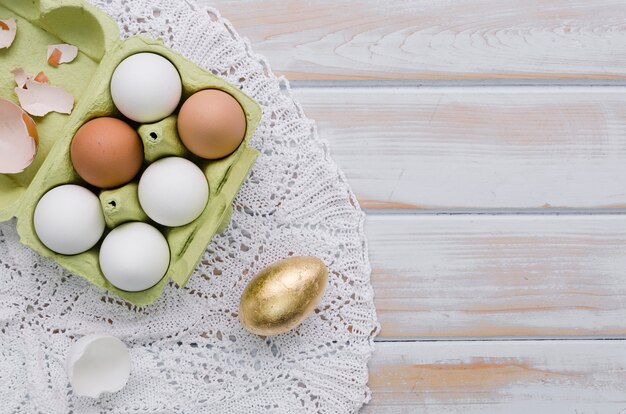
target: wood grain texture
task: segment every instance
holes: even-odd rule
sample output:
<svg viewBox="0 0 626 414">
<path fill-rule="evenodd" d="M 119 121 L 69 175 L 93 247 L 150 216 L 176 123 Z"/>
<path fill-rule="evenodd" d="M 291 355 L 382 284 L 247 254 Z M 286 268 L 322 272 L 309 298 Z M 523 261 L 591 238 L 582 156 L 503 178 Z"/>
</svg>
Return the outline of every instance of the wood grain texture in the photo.
<svg viewBox="0 0 626 414">
<path fill-rule="evenodd" d="M 363 207 L 374 209 L 426 209 L 439 210 L 554 208 L 622 208 L 626 206 L 626 189 L 622 178 L 626 178 L 626 87 L 440 87 L 406 88 L 297 88 L 294 93 L 309 117 L 316 120 L 322 137 L 330 141 L 332 154 L 347 176 Z"/>
<path fill-rule="evenodd" d="M 622 212 L 626 205 L 626 192 L 621 177 L 626 177 L 626 86 L 626 28 L 626 2 L 619 0 L 413 0 L 286 1 L 254 0 L 199 0 L 219 9 L 270 63 L 275 72 L 303 82 L 293 90 L 308 116 L 317 121 L 321 134 L 369 214 L 367 226 L 377 310 L 382 329 L 369 373 L 373 399 L 363 413 L 508 413 L 626 414 L 626 263 L 626 214 L 436 215 L 443 212 L 558 212 L 573 209 L 579 213 Z M 417 83 L 438 86 L 417 89 Z M 557 87 L 557 83 L 583 86 Z M 585 87 L 610 84 L 616 87 Z"/>
<path fill-rule="evenodd" d="M 398 215 L 394 216 L 370 216 L 366 225 L 373 271 L 372 279 L 378 316 L 382 327 L 381 340 L 409 340 L 417 338 L 443 339 L 448 338 L 547 338 L 626 337 L 626 216 L 564 216 L 542 215 L 501 216 L 475 215 L 465 216 Z"/>
<path fill-rule="evenodd" d="M 271 0 L 201 0 L 202 4 L 217 7 L 223 16 L 230 19 L 240 33 L 250 39 L 256 51 L 266 56 L 277 73 L 287 75 L 291 80 L 335 79 L 456 80 L 577 78 L 584 79 L 626 78 L 626 25 L 623 18 L 626 14 L 626 4 L 621 0 L 452 0 L 444 1 L 422 0 L 355 0 L 340 2 L 329 0 L 304 1 L 300 0 L 275 1 Z"/>
<path fill-rule="evenodd" d="M 532 342 L 504 341 L 506 342 L 388 343 L 378 344 L 370 366 L 370 385 L 374 394 L 371 403 L 363 409 L 362 413 L 393 414 L 407 413 L 526 414 L 530 413 L 571 414 L 623 414 L 626 410 L 626 343 L 622 341 L 542 341 Z"/>
</svg>

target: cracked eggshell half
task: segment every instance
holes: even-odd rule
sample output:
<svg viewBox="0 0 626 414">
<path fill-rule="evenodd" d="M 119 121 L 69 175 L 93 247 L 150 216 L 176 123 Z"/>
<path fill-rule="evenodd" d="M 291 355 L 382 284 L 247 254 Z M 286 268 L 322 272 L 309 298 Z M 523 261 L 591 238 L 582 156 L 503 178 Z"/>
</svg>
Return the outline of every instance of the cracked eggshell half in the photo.
<svg viewBox="0 0 626 414">
<path fill-rule="evenodd" d="M 0 173 L 4 174 L 19 173 L 29 166 L 33 161 L 37 152 L 38 142 L 38 135 L 36 126 L 33 120 L 18 106 L 7 100 L 0 98 Z"/>
<path fill-rule="evenodd" d="M 75 394 L 98 399 L 104 392 L 114 393 L 122 389 L 128 381 L 130 375 L 131 361 L 127 347 L 122 341 L 115 337 L 103 334 L 92 334 L 83 337 L 73 344 L 68 353 L 66 361 L 66 371 Z"/>
</svg>

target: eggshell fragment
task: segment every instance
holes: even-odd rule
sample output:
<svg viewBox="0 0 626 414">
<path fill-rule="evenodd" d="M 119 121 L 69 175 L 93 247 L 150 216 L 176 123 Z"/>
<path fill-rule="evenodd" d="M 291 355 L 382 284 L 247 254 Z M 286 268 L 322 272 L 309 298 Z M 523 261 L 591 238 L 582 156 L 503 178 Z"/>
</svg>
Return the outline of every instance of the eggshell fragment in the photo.
<svg viewBox="0 0 626 414">
<path fill-rule="evenodd" d="M 56 67 L 60 64 L 72 62 L 77 56 L 78 52 L 78 47 L 68 44 L 58 44 L 56 45 L 49 45 L 47 49 L 47 60 L 49 65 Z"/>
<path fill-rule="evenodd" d="M 42 83 L 31 80 L 27 80 L 25 84 L 25 88 L 16 87 L 15 91 L 20 102 L 20 105 L 25 111 L 34 116 L 44 116 L 50 112 L 57 112 L 66 114 L 70 114 L 73 108 L 74 101 L 74 97 L 62 87 L 58 86 L 52 86 L 46 83 Z"/>
<path fill-rule="evenodd" d="M 51 66 L 58 67 L 59 64 L 61 59 L 62 54 L 60 50 L 57 48 L 53 48 L 51 52 L 49 46 L 48 50 L 48 54 L 47 61 Z"/>
<path fill-rule="evenodd" d="M 7 100 L 0 98 L 0 173 L 6 174 L 11 173 L 18 173 L 22 171 L 32 163 L 37 152 L 38 136 L 36 126 L 32 119 L 18 106 Z"/>
<path fill-rule="evenodd" d="M 25 88 L 27 80 L 32 80 L 41 83 L 48 83 L 49 79 L 42 70 L 35 77 L 32 73 L 26 72 L 22 67 L 18 67 L 10 71 L 14 76 L 17 87 L 21 88 Z"/>
<path fill-rule="evenodd" d="M 49 79 L 41 70 L 36 76 L 19 67 L 11 71 L 15 78 L 16 86 L 15 91 L 18 96 L 22 108 L 33 116 L 43 116 L 52 111 L 70 114 L 73 107 L 74 99 L 63 87 L 48 85 Z"/>
<path fill-rule="evenodd" d="M 75 394 L 88 397 L 98 398 L 105 392 L 117 392 L 125 386 L 129 378 L 131 365 L 129 352 L 125 344 L 117 338 L 109 335 L 99 334 L 93 334 L 82 337 L 71 347 L 66 360 L 66 371 Z"/>
<path fill-rule="evenodd" d="M 5 20 L 0 20 L 0 49 L 7 48 L 11 46 L 15 38 L 17 29 L 17 25 L 15 19 L 7 19 Z"/>
<path fill-rule="evenodd" d="M 32 79 L 35 81 L 41 83 L 47 83 L 49 82 L 49 78 L 45 75 L 43 71 L 41 71 Z"/>
<path fill-rule="evenodd" d="M 26 84 L 26 81 L 34 79 L 33 78 L 33 74 L 27 72 L 22 68 L 19 67 L 14 69 L 11 72 L 14 76 L 17 87 L 22 88 L 24 88 Z"/>
</svg>

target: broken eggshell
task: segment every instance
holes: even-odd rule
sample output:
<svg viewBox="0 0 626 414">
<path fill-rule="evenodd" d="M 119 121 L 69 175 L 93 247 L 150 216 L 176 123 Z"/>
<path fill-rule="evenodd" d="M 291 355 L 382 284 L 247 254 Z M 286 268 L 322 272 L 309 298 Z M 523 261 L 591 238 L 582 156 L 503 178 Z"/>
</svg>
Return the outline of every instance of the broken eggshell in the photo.
<svg viewBox="0 0 626 414">
<path fill-rule="evenodd" d="M 12 44 L 15 38 L 17 29 L 17 25 L 15 19 L 7 19 L 5 20 L 0 20 L 0 49 L 9 48 Z"/>
<path fill-rule="evenodd" d="M 42 70 L 32 79 L 35 81 L 41 83 L 48 83 L 49 81 L 49 79 Z"/>
<path fill-rule="evenodd" d="M 103 334 L 91 334 L 81 338 L 71 347 L 66 360 L 66 371 L 75 394 L 98 399 L 104 392 L 117 392 L 125 386 L 130 376 L 130 357 L 127 347 L 122 341 L 115 337 Z"/>
<path fill-rule="evenodd" d="M 18 106 L 7 100 L 0 98 L 0 173 L 6 174 L 13 173 L 18 173 L 22 171 L 32 163 L 37 152 L 38 140 L 38 135 L 36 126 L 33 120 Z"/>
<path fill-rule="evenodd" d="M 47 49 L 47 63 L 54 67 L 58 67 L 60 64 L 72 62 L 77 56 L 78 52 L 78 47 L 68 44 L 58 44 L 54 45 L 49 45 Z"/>
<path fill-rule="evenodd" d="M 52 86 L 47 83 L 43 83 L 27 79 L 25 83 L 25 88 L 18 87 L 14 88 L 17 95 L 21 106 L 25 111 L 34 116 L 44 116 L 50 112 L 57 112 L 65 114 L 70 114 L 73 108 L 74 102 L 74 97 L 61 86 Z"/>
<path fill-rule="evenodd" d="M 26 87 L 26 82 L 30 80 L 41 83 L 46 83 L 50 81 L 43 71 L 41 71 L 36 75 L 30 74 L 32 73 L 26 72 L 22 67 L 17 67 L 10 72 L 14 75 L 14 77 L 17 87 L 22 88 Z"/>
<path fill-rule="evenodd" d="M 24 88 L 26 84 L 27 81 L 30 80 L 34 79 L 34 75 L 30 73 L 25 71 L 22 67 L 18 67 L 14 69 L 10 72 L 14 75 L 14 78 L 18 88 Z"/>
</svg>

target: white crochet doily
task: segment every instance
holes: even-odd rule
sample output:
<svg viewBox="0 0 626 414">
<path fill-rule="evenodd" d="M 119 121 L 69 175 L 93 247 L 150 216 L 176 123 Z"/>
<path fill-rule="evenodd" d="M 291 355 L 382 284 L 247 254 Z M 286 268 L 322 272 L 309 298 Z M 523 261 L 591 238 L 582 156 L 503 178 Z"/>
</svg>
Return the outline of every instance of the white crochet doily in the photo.
<svg viewBox="0 0 626 414">
<path fill-rule="evenodd" d="M 262 105 L 264 116 L 251 144 L 262 153 L 235 202 L 232 222 L 226 231 L 213 239 L 201 263 L 185 288 L 169 285 L 157 303 L 138 309 L 70 274 L 19 243 L 14 222 L 0 224 L 0 412 L 5 413 L 291 413 L 354 413 L 369 399 L 367 363 L 373 350 L 373 336 L 378 332 L 363 225 L 364 217 L 343 175 L 329 156 L 327 145 L 318 138 L 314 123 L 307 119 L 291 95 L 286 80 L 275 78 L 268 66 L 215 10 L 201 8 L 188 2 L 161 0 L 90 0 L 117 20 L 123 37 L 138 34 L 163 38 L 165 43 L 199 65 L 209 69 L 238 86 Z M 266 265 L 290 255 L 315 255 L 320 257 L 330 268 L 328 288 L 316 312 L 294 331 L 269 339 L 246 333 L 237 317 L 239 297 L 249 279 Z M 103 332 L 117 336 L 131 348 L 132 372 L 128 385 L 121 391 L 96 400 L 74 396 L 63 367 L 70 344 L 83 335 Z"/>
</svg>

